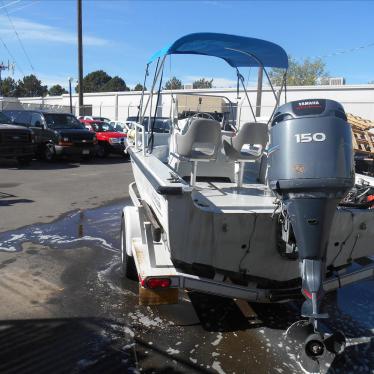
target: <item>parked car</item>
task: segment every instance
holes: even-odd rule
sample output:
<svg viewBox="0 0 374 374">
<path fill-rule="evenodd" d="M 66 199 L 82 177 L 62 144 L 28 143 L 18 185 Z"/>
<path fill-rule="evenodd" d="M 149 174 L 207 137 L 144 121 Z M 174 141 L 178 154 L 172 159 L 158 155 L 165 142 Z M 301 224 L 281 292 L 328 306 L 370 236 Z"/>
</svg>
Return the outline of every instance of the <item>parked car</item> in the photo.
<svg viewBox="0 0 374 374">
<path fill-rule="evenodd" d="M 86 159 L 90 159 L 95 155 L 96 151 L 97 140 L 95 134 L 88 131 L 85 128 L 74 116 L 68 113 L 55 113 L 39 110 L 5 110 L 4 112 L 15 123 L 21 124 L 33 131 L 35 137 L 36 151 L 38 157 L 51 161 L 57 156 L 79 156 Z"/>
<path fill-rule="evenodd" d="M 153 129 L 153 138 L 154 138 L 153 142 L 154 146 L 168 145 L 171 125 L 170 119 L 165 117 L 151 117 L 152 125 L 154 122 Z M 129 143 L 133 143 L 135 139 L 136 123 L 138 124 L 137 117 L 128 117 L 126 121 L 126 125 L 129 129 L 127 133 L 128 141 Z M 150 135 L 150 131 L 148 131 L 148 118 L 149 117 L 145 118 L 143 123 L 146 134 L 146 143 Z M 137 131 L 140 131 L 140 128 L 138 126 Z"/>
<path fill-rule="evenodd" d="M 111 121 L 110 124 L 114 127 L 116 131 L 122 132 L 127 134 L 128 130 L 129 130 L 129 126 L 125 123 L 120 121 Z"/>
<path fill-rule="evenodd" d="M 110 122 L 112 121 L 108 118 L 99 116 L 81 116 L 77 117 L 78 119 L 79 120 L 90 120 L 99 121 Z"/>
<path fill-rule="evenodd" d="M 34 156 L 35 151 L 34 136 L 32 131 L 22 126 L 13 125 L 11 119 L 1 112 L 0 113 L 0 157 L 5 158 L 13 158 L 17 159 L 20 165 L 26 165 L 30 163 Z"/>
<path fill-rule="evenodd" d="M 97 139 L 98 143 L 97 150 L 97 155 L 103 158 L 111 154 L 118 154 L 126 156 L 125 149 L 126 146 L 125 141 L 127 135 L 125 133 L 116 131 L 114 127 L 110 124 L 106 122 L 101 121 L 87 120 L 81 120 L 85 127 L 91 132 L 95 132 Z"/>
</svg>

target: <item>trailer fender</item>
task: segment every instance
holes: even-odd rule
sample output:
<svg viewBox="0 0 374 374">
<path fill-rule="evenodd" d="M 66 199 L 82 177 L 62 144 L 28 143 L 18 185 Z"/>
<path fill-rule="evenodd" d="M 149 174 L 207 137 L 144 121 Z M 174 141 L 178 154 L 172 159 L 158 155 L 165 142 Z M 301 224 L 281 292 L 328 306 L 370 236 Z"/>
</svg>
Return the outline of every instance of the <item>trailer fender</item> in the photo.
<svg viewBox="0 0 374 374">
<path fill-rule="evenodd" d="M 132 249 L 132 239 L 136 237 L 141 237 L 141 230 L 139 212 L 137 207 L 131 206 L 126 206 L 123 210 L 122 214 L 121 233 L 121 250 L 125 249 L 128 256 L 133 256 Z"/>
</svg>

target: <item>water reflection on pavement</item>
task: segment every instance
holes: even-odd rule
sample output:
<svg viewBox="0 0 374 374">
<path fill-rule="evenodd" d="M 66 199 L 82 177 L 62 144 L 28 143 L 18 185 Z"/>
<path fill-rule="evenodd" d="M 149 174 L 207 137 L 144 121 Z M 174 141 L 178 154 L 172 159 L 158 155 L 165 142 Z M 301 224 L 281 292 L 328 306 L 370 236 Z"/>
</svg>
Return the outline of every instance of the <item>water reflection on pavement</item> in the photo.
<svg viewBox="0 0 374 374">
<path fill-rule="evenodd" d="M 69 324 L 59 330 L 73 333 L 75 329 L 82 330 L 94 352 L 81 349 L 81 356 L 74 356 L 76 372 L 98 372 L 102 369 L 106 372 L 160 372 L 277 373 L 301 373 L 295 353 L 295 348 L 285 340 L 284 333 L 288 326 L 299 318 L 300 307 L 296 302 L 279 304 L 257 304 L 239 303 L 229 299 L 192 292 L 181 293 L 181 304 L 152 307 L 138 306 L 137 301 L 138 283 L 121 278 L 119 268 L 119 242 L 120 214 L 127 200 L 100 208 L 69 213 L 49 224 L 36 224 L 13 231 L 0 233 L 0 268 L 4 271 L 11 267 L 13 273 L 20 267 L 35 266 L 42 261 L 47 268 L 50 261 L 65 261 L 58 280 L 62 282 L 61 292 L 50 302 L 51 298 L 46 299 L 56 317 L 60 315 L 84 319 L 82 324 L 73 325 Z M 372 373 L 374 369 L 374 348 L 373 344 L 374 322 L 374 292 L 372 280 L 345 288 L 326 296 L 325 310 L 331 315 L 326 327 L 342 330 L 348 338 L 348 346 L 345 353 L 332 362 L 321 363 L 321 373 Z M 26 331 L 34 331 L 35 326 L 29 324 L 16 331 L 25 339 L 33 339 L 33 334 L 26 335 Z M 51 277 L 45 272 L 36 276 L 34 270 L 33 277 L 44 277 L 44 283 Z M 50 358 L 59 354 L 57 345 L 55 352 L 45 349 Z M 7 322 L 11 329 L 24 322 L 14 320 L 14 326 Z M 0 347 L 3 342 L 1 335 L 6 329 L 0 325 Z M 32 320 L 33 308 L 25 311 Z M 29 256 L 22 266 L 21 256 Z M 46 321 L 45 332 L 51 328 Z M 1 254 L 12 257 L 3 260 Z M 111 360 L 116 363 L 109 370 Z M 12 303 L 12 299 L 1 302 Z"/>
</svg>

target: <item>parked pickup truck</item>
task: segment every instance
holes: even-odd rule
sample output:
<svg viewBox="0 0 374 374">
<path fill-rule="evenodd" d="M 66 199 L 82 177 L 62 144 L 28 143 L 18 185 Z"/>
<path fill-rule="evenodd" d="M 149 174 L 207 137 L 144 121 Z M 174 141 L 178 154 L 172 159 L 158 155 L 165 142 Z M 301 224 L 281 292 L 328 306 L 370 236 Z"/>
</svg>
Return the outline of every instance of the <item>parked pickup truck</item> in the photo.
<svg viewBox="0 0 374 374">
<path fill-rule="evenodd" d="M 12 124 L 11 120 L 7 116 L 0 112 L 0 158 L 13 158 L 17 159 L 20 165 L 25 165 L 29 164 L 34 156 L 35 150 L 34 140 L 34 136 L 32 131 L 23 127 Z"/>
<path fill-rule="evenodd" d="M 103 158 L 111 154 L 120 154 L 127 158 L 127 153 L 125 153 L 125 139 L 127 135 L 124 133 L 115 131 L 115 128 L 111 124 L 102 121 L 88 120 L 80 119 L 81 123 L 89 130 L 96 133 L 98 143 L 97 150 L 97 155 Z"/>
<path fill-rule="evenodd" d="M 26 127 L 32 129 L 35 136 L 36 150 L 38 157 L 43 158 L 48 161 L 52 161 L 57 156 L 74 156 L 89 159 L 95 155 L 97 142 L 96 135 L 86 130 L 84 126 L 72 115 L 68 113 L 55 113 L 39 110 L 5 110 L 4 112 L 13 122 L 21 124 Z"/>
</svg>

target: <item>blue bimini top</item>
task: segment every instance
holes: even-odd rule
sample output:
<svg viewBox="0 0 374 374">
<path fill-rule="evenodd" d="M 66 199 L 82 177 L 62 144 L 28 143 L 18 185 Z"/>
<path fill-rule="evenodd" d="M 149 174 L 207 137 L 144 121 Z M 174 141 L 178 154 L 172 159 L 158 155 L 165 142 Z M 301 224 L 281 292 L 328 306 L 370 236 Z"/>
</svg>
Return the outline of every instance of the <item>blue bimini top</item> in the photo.
<svg viewBox="0 0 374 374">
<path fill-rule="evenodd" d="M 240 67 L 263 67 L 288 68 L 288 58 L 284 49 L 278 45 L 274 43 L 259 39 L 218 33 L 193 33 L 180 38 L 170 45 L 158 51 L 149 59 L 148 64 L 152 63 L 156 59 L 166 55 L 177 54 L 191 54 L 213 56 L 224 59 L 229 65 L 235 68 Z"/>
</svg>

